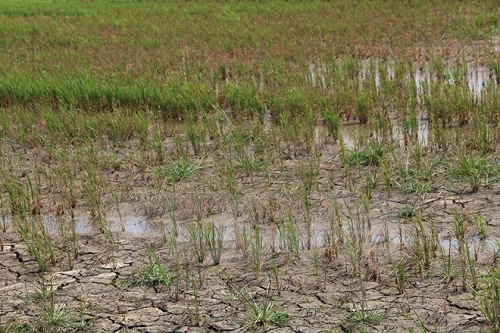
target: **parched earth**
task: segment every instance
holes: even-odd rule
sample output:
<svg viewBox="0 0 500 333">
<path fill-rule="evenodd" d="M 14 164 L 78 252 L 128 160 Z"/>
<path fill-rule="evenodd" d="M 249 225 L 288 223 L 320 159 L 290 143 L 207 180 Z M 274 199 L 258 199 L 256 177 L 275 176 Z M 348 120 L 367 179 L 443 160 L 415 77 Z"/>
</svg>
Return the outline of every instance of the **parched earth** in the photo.
<svg viewBox="0 0 500 333">
<path fill-rule="evenodd" d="M 390 269 L 381 268 L 379 281 L 355 278 L 344 269 L 332 267 L 325 268 L 319 278 L 315 275 L 314 266 L 305 253 L 299 258 L 290 258 L 288 264 L 284 258 L 276 258 L 279 274 L 279 289 L 273 280 L 271 268 L 265 269 L 261 278 L 256 279 L 251 271 L 245 271 L 244 267 L 252 265 L 237 257 L 225 260 L 218 266 L 202 267 L 203 284 L 199 290 L 197 306 L 194 291 L 182 291 L 177 302 L 161 288 L 144 287 L 124 288 L 119 278 L 144 264 L 148 254 L 146 239 L 124 237 L 117 252 L 104 251 L 90 239 L 81 245 L 81 252 L 78 265 L 71 271 L 58 271 L 40 276 L 36 262 L 30 259 L 25 247 L 15 242 L 4 244 L 2 255 L 2 322 L 33 320 L 40 315 L 40 304 L 26 301 L 43 280 L 54 289 L 55 303 L 66 308 L 76 320 L 80 320 L 79 315 L 90 324 L 90 331 L 107 332 L 216 332 L 237 330 L 246 324 L 240 315 L 244 305 L 228 295 L 231 291 L 221 275 L 230 276 L 236 285 L 246 288 L 260 300 L 271 294 L 279 307 L 290 317 L 277 328 L 269 327 L 269 332 L 340 332 L 348 330 L 351 307 L 359 302 L 362 294 L 361 290 L 366 290 L 366 305 L 373 315 L 380 315 L 384 320 L 378 324 L 370 324 L 365 327 L 368 331 L 399 331 L 418 325 L 418 318 L 450 332 L 486 332 L 486 327 L 478 305 L 470 293 L 462 292 L 455 283 L 444 287 L 435 277 L 419 281 L 414 277 L 409 280 L 406 294 L 399 295 Z M 156 244 L 161 254 L 163 246 Z"/>
<path fill-rule="evenodd" d="M 464 259 L 458 255 L 454 227 L 457 216 L 463 216 L 477 277 L 485 276 L 492 266 L 498 267 L 500 227 L 499 184 L 494 182 L 476 192 L 469 191 L 467 182 L 416 183 L 429 186 L 424 195 L 412 194 L 402 195 L 399 189 L 387 195 L 382 179 L 375 179 L 367 215 L 363 210 L 364 181 L 371 175 L 369 167 L 352 168 L 352 184 L 337 157 L 325 147 L 320 158 L 317 179 L 310 198 L 314 249 L 307 246 L 303 199 L 297 170 L 308 165 L 303 161 L 284 159 L 275 165 L 269 175 L 237 176 L 238 187 L 243 197 L 235 224 L 228 197 L 214 167 L 201 167 L 197 175 L 176 184 L 178 204 L 176 210 L 179 226 L 178 244 L 180 259 L 176 260 L 164 224 L 171 224 L 168 214 L 169 189 L 159 188 L 157 198 L 151 192 L 155 185 L 154 175 L 140 175 L 133 163 L 125 163 L 130 169 L 109 172 L 109 183 L 126 188 L 119 193 L 122 215 L 160 227 L 133 234 L 126 224 L 124 232 L 102 233 L 96 230 L 79 230 L 76 243 L 78 256 L 71 266 L 62 236 L 56 232 L 51 235 L 55 248 L 54 264 L 44 274 L 18 233 L 9 224 L 0 235 L 0 332 L 71 332 L 75 331 L 108 332 L 222 332 L 245 331 L 288 332 L 490 332 L 488 325 L 479 305 L 479 296 L 484 285 L 481 279 L 475 287 L 470 272 L 466 271 L 465 288 L 460 269 Z M 200 222 L 226 226 L 224 248 L 220 264 L 215 266 L 208 252 L 203 263 L 198 264 L 194 257 L 195 252 L 186 227 L 195 223 L 197 213 L 202 217 Z M 242 252 L 241 235 L 235 232 L 237 224 L 255 225 L 256 220 L 263 234 L 262 269 L 257 273 L 252 255 Z M 417 214 L 424 220 L 426 238 L 432 237 L 430 227 L 435 227 L 439 240 L 428 267 L 419 269 L 415 239 L 419 237 L 415 221 Z M 129 277 L 156 262 L 157 258 L 169 279 L 169 288 L 160 283 L 133 285 Z M 300 226 L 300 242 L 298 254 L 280 243 L 278 223 L 291 216 Z M 54 191 L 42 199 L 46 210 L 41 216 L 54 215 L 53 203 L 61 194 Z M 104 202 L 107 219 L 116 214 L 112 196 L 107 193 Z M 328 241 L 335 238 L 330 232 L 330 218 L 341 224 L 336 246 Z M 489 230 L 485 239 L 472 219 L 480 215 Z M 357 245 L 347 244 L 355 233 L 365 234 Z M 335 217 L 332 197 L 336 198 L 341 213 Z M 79 201 L 75 213 L 84 213 L 88 207 Z M 43 194 L 50 191 L 48 182 L 41 185 Z M 398 269 L 404 270 L 404 281 L 398 280 Z M 23 167 L 30 168 L 30 161 L 23 161 Z M 125 152 L 121 156 L 134 156 Z M 203 188 L 198 193 L 193 188 Z"/>
<path fill-rule="evenodd" d="M 398 292 L 394 267 L 388 262 L 386 247 L 383 243 L 365 243 L 360 274 L 353 274 L 346 253 L 339 253 L 338 259 L 328 261 L 326 248 L 319 249 L 320 269 L 316 270 L 313 252 L 302 250 L 298 256 L 290 253 L 273 253 L 269 247 L 262 271 L 256 279 L 250 259 L 242 256 L 233 242 L 227 242 L 221 263 L 214 266 L 210 260 L 199 266 L 183 267 L 169 292 L 163 285 L 143 286 L 127 286 L 126 277 L 151 262 L 151 251 L 155 252 L 170 274 L 173 270 L 174 262 L 166 242 L 162 237 L 121 234 L 114 249 L 102 234 L 93 232 L 79 236 L 77 261 L 71 271 L 59 264 L 46 274 L 41 274 L 37 264 L 17 235 L 9 231 L 3 234 L 3 247 L 0 256 L 0 311 L 3 330 L 8 332 L 31 328 L 32 332 L 48 316 L 60 313 L 64 316 L 65 324 L 57 324 L 56 320 L 45 331 L 73 331 L 76 323 L 84 323 L 83 330 L 97 332 L 215 332 L 253 330 L 273 332 L 396 332 L 405 331 L 423 332 L 427 329 L 445 332 L 489 332 L 476 297 L 469 291 L 463 292 L 461 281 L 453 280 L 445 285 L 440 275 L 431 273 L 438 265 L 422 276 L 408 269 L 404 292 Z M 252 323 L 247 316 L 248 306 L 235 288 L 255 300 L 253 304 L 261 305 L 272 299 L 277 309 L 287 317 L 277 323 Z M 489 249 L 481 256 L 479 270 L 485 270 L 488 265 L 498 265 L 498 249 Z M 41 299 L 42 290 L 53 292 L 53 296 Z M 390 243 L 390 252 L 397 253 L 399 245 Z M 190 253 L 191 249 L 186 243 L 182 244 Z M 64 263 L 64 258 L 58 258 L 57 262 Z"/>
</svg>

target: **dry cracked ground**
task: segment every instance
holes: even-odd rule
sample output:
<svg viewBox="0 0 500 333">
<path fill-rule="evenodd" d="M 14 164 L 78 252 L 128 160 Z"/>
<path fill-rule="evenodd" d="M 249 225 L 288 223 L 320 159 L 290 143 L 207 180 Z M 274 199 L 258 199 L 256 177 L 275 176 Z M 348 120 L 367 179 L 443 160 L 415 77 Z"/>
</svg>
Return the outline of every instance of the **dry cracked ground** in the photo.
<svg viewBox="0 0 500 333">
<path fill-rule="evenodd" d="M 121 212 L 132 224 L 125 224 L 125 232 L 100 232 L 95 229 L 80 228 L 73 243 L 56 231 L 51 236 L 54 251 L 47 271 L 42 273 L 35 257 L 17 231 L 7 224 L 0 236 L 0 332 L 230 332 L 241 331 L 292 332 L 491 332 L 478 299 L 484 284 L 480 279 L 475 287 L 470 267 L 459 254 L 454 228 L 457 218 L 462 218 L 468 226 L 465 237 L 469 240 L 474 273 L 479 277 L 486 275 L 491 267 L 498 267 L 500 227 L 499 183 L 493 183 L 475 192 L 465 190 L 468 184 L 431 184 L 425 195 L 403 195 L 397 191 L 388 196 L 382 185 L 373 188 L 368 214 L 363 216 L 363 185 L 370 173 L 369 168 L 353 168 L 354 179 L 349 183 L 345 170 L 333 153 L 323 152 L 318 168 L 317 185 L 311 194 L 312 244 L 307 244 L 304 211 L 297 172 L 302 162 L 283 159 L 267 178 L 260 174 L 238 177 L 238 184 L 245 196 L 236 223 L 231 212 L 229 201 L 211 182 L 217 182 L 216 170 L 204 166 L 189 180 L 176 183 L 179 204 L 176 211 L 179 227 L 177 235 L 168 227 L 152 228 L 138 232 L 133 228 L 133 223 L 169 224 L 168 195 L 161 197 L 148 196 L 155 182 L 154 176 L 144 176 L 133 170 L 112 174 L 109 179 L 126 179 L 127 191 L 121 198 Z M 199 224 L 226 225 L 221 262 L 216 266 L 209 251 L 204 246 L 203 260 L 199 260 L 196 244 L 188 226 L 197 225 L 196 212 L 202 211 Z M 262 233 L 262 248 L 259 256 L 251 241 L 244 247 L 240 226 L 246 224 L 252 236 L 256 220 Z M 297 248 L 293 247 L 292 232 L 281 234 L 277 227 L 288 217 L 300 222 Z M 438 248 L 429 249 L 426 263 L 420 257 L 424 240 L 434 237 L 429 228 L 431 224 L 436 230 Z M 193 208 L 197 200 L 192 189 L 205 185 L 205 199 L 199 209 Z M 107 219 L 115 214 L 112 196 L 104 197 Z M 479 215 L 488 229 L 488 237 L 482 237 L 480 228 L 471 220 Z M 417 228 L 415 216 L 423 217 L 425 231 Z M 336 198 L 341 213 L 334 213 L 333 194 Z M 84 214 L 86 207 L 79 202 L 76 213 Z M 43 197 L 46 208 L 57 200 Z M 335 229 L 342 235 L 328 234 Z M 151 208 L 159 203 L 158 212 Z"/>
<path fill-rule="evenodd" d="M 0 325 L 5 332 L 28 331 L 62 332 L 81 331 L 106 332 L 225 332 L 253 330 L 271 332 L 426 332 L 430 331 L 453 332 L 490 332 L 477 300 L 470 291 L 463 291 L 460 280 L 451 278 L 445 284 L 443 274 L 427 272 L 424 276 L 408 269 L 403 291 L 398 289 L 395 270 L 388 257 L 391 253 L 398 254 L 400 244 L 376 242 L 365 244 L 359 274 L 354 274 L 347 253 L 330 254 L 328 247 L 318 249 L 319 266 L 315 264 L 313 251 L 303 250 L 298 254 L 273 251 L 271 242 L 265 242 L 266 254 L 261 273 L 256 276 L 251 258 L 243 256 L 234 242 L 227 241 L 220 265 L 213 265 L 211 258 L 199 265 L 180 262 L 181 267 L 175 270 L 175 261 L 165 238 L 151 235 L 144 236 L 122 233 L 112 246 L 105 236 L 97 232 L 79 235 L 78 256 L 73 268 L 69 270 L 58 264 L 48 273 L 41 274 L 37 263 L 28 251 L 27 247 L 15 233 L 8 231 L 3 235 L 3 245 L 0 257 Z M 156 258 L 161 262 L 169 278 L 169 289 L 161 282 L 135 286 L 129 277 L 152 266 Z M 498 265 L 498 249 L 485 246 L 478 256 L 478 271 L 485 271 L 489 265 Z M 490 229 L 498 231 L 498 209 L 486 204 L 478 206 L 490 220 Z M 425 208 L 446 213 L 443 201 L 434 200 Z M 180 243 L 186 259 L 194 250 L 188 242 Z M 65 258 L 57 257 L 56 262 L 65 262 Z"/>
<path fill-rule="evenodd" d="M 368 331 L 396 331 L 418 327 L 420 319 L 449 332 L 487 332 L 486 326 L 478 305 L 470 293 L 464 292 L 454 284 L 444 286 L 435 278 L 429 278 L 422 281 L 412 277 L 404 294 L 400 295 L 393 282 L 392 269 L 386 271 L 382 265 L 378 281 L 355 278 L 344 269 L 332 267 L 325 268 L 319 277 L 315 275 L 313 263 L 306 259 L 306 253 L 299 258 L 275 258 L 275 270 L 279 270 L 278 287 L 271 274 L 267 275 L 273 268 L 265 268 L 261 278 L 255 279 L 254 274 L 245 270 L 250 264 L 237 257 L 227 259 L 217 266 L 202 268 L 202 284 L 196 294 L 191 290 L 181 290 L 177 301 L 160 286 L 152 287 L 124 287 L 125 283 L 121 278 L 146 263 L 149 239 L 123 237 L 117 252 L 104 251 L 92 240 L 82 241 L 78 265 L 71 271 L 59 271 L 39 276 L 37 263 L 31 259 L 25 247 L 13 238 L 6 242 L 1 256 L 2 278 L 1 296 L 2 300 L 2 322 L 14 325 L 39 320 L 51 305 L 43 304 L 46 300 L 33 300 L 39 294 L 43 284 L 54 293 L 55 310 L 67 314 L 69 321 L 79 322 L 83 320 L 91 331 L 98 332 L 213 332 L 236 331 L 248 324 L 245 320 L 245 304 L 241 302 L 228 285 L 226 279 L 231 279 L 234 285 L 246 288 L 256 298 L 256 302 L 264 302 L 267 297 L 273 297 L 278 308 L 289 317 L 273 326 L 262 328 L 270 332 L 331 332 L 358 331 L 353 325 L 359 326 L 353 313 L 357 306 L 361 306 L 362 289 L 364 290 L 368 316 L 380 317 L 381 322 L 370 323 L 369 317 L 364 328 Z M 161 244 L 152 244 L 158 248 L 158 253 L 163 254 Z"/>
</svg>

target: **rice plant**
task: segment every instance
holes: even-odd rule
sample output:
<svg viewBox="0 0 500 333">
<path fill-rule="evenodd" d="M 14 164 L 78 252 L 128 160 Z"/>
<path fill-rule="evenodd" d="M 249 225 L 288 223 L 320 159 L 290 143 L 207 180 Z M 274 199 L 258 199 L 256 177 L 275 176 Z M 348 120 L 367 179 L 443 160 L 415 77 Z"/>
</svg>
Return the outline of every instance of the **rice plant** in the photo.
<svg viewBox="0 0 500 333">
<path fill-rule="evenodd" d="M 286 215 L 278 226 L 279 237 L 280 247 L 282 251 L 291 253 L 295 255 L 295 256 L 299 256 L 299 247 L 300 241 L 299 234 L 299 229 L 295 220 L 290 215 Z"/>
<path fill-rule="evenodd" d="M 102 198 L 105 185 L 102 173 L 91 163 L 86 164 L 87 170 L 86 168 L 84 187 L 83 185 L 82 193 L 90 211 L 90 216 L 92 220 L 96 222 L 97 225 L 103 233 L 105 230 L 104 222 L 105 215 Z"/>
<path fill-rule="evenodd" d="M 489 235 L 489 231 L 487 223 L 485 222 L 480 213 L 478 213 L 472 217 L 472 222 L 477 228 L 481 239 L 485 239 Z"/>
<path fill-rule="evenodd" d="M 256 278 L 258 278 L 260 274 L 262 268 L 263 262 L 263 243 L 261 230 L 256 224 L 252 229 L 249 236 L 251 258 L 253 271 Z"/>
<path fill-rule="evenodd" d="M 255 296 L 249 294 L 246 288 L 239 288 L 229 277 L 225 276 L 223 279 L 232 294 L 233 293 L 242 305 L 244 310 L 241 320 L 243 325 L 239 330 L 246 331 L 254 331 L 258 330 L 263 331 L 267 331 L 271 326 L 275 326 L 283 323 L 291 316 L 279 307 L 273 299 L 268 290 L 262 300 L 260 300 Z"/>
<path fill-rule="evenodd" d="M 221 262 L 220 261 L 224 247 L 224 235 L 226 228 L 223 224 L 218 226 L 212 221 L 211 223 L 205 226 L 203 231 L 206 241 L 207 246 L 215 266 Z"/>
<path fill-rule="evenodd" d="M 51 238 L 46 231 L 45 226 L 40 218 L 28 218 L 26 219 L 14 218 L 12 222 L 14 226 L 21 236 L 21 237 L 26 244 L 29 252 L 34 258 L 42 272 L 46 272 L 50 267 L 56 265 L 56 248 Z"/>
<path fill-rule="evenodd" d="M 154 288 L 159 286 L 163 286 L 167 292 L 170 292 L 171 286 L 173 279 L 169 274 L 163 265 L 155 252 L 151 250 L 150 253 L 149 263 L 129 274 L 120 277 L 122 288 L 126 289 L 130 287 L 142 286 L 152 287 Z"/>
<path fill-rule="evenodd" d="M 477 295 L 480 307 L 483 314 L 487 321 L 489 327 L 492 333 L 500 331 L 500 270 L 494 267 L 491 267 L 489 273 L 482 277 L 483 288 Z"/>
<path fill-rule="evenodd" d="M 8 194 L 10 206 L 10 208 L 12 215 L 18 215 L 22 217 L 25 217 L 40 210 L 39 194 L 39 190 L 34 188 L 28 175 L 27 183 L 25 183 L 16 178 L 2 172 L 1 177 L 1 181 Z"/>
<path fill-rule="evenodd" d="M 330 134 L 334 140 L 338 140 L 341 124 L 341 120 L 339 116 L 335 111 L 330 109 L 331 108 L 325 108 L 323 111 L 323 115 L 325 122 Z"/>
<path fill-rule="evenodd" d="M 186 179 L 190 176 L 196 171 L 200 169 L 200 166 L 193 163 L 187 159 L 182 158 L 173 161 L 163 170 L 161 174 L 164 178 L 167 177 L 173 182 L 179 182 Z"/>
<path fill-rule="evenodd" d="M 193 255 L 195 259 L 198 264 L 202 264 L 205 260 L 207 253 L 208 249 L 208 245 L 207 240 L 212 240 L 214 241 L 213 246 L 214 255 L 219 249 L 216 243 L 215 234 L 212 234 L 215 237 L 213 239 L 208 238 L 205 232 L 205 227 L 201 221 L 193 225 L 188 226 L 187 228 L 192 245 L 193 251 Z"/>
</svg>

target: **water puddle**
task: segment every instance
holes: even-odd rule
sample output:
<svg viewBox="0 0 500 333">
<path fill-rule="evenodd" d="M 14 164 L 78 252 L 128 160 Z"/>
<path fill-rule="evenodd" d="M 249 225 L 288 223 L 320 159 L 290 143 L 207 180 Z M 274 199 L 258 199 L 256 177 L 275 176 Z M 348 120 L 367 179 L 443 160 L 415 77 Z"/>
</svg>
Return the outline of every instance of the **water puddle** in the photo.
<svg viewBox="0 0 500 333">
<path fill-rule="evenodd" d="M 89 217 L 76 217 L 72 219 L 64 217 L 50 216 L 44 216 L 40 218 L 46 233 L 53 235 L 64 233 L 65 234 L 71 234 L 73 231 L 77 234 L 87 234 L 100 230 L 99 226 L 94 224 Z M 162 230 L 150 222 L 146 218 L 130 216 L 124 218 L 121 220 L 116 217 L 107 218 L 105 222 L 107 223 L 110 229 L 109 230 L 116 233 L 123 232 L 133 235 L 141 236 L 151 235 Z M 7 230 L 13 227 L 9 216 L 5 216 L 3 221 L 3 225 Z"/>
<path fill-rule="evenodd" d="M 43 216 L 43 223 L 45 230 L 48 234 L 58 234 L 62 231 L 66 233 L 67 232 L 72 231 L 73 227 L 77 234 L 81 234 L 88 233 L 92 231 L 92 227 L 88 218 L 83 218 L 83 217 L 72 219 L 67 219 L 58 217 L 50 216 Z"/>
<path fill-rule="evenodd" d="M 490 238 L 484 238 L 477 236 L 467 237 L 467 244 L 472 254 L 476 251 L 487 251 L 500 252 L 500 243 L 494 239 Z M 399 234 L 391 233 L 387 236 L 375 233 L 370 235 L 371 242 L 375 244 L 383 244 L 387 242 L 394 244 L 412 245 L 412 236 L 409 236 L 408 233 L 403 232 L 402 239 Z M 442 249 L 445 252 L 457 253 L 459 245 L 457 238 L 451 238 L 446 235 L 439 235 L 439 242 Z"/>
<path fill-rule="evenodd" d="M 442 79 L 449 84 L 453 84 L 460 79 L 459 76 L 464 75 L 470 92 L 477 98 L 480 98 L 483 91 L 490 84 L 496 85 L 497 79 L 488 67 L 472 62 L 468 62 L 464 64 L 465 68 L 458 69 L 457 66 L 446 64 L 433 66 L 429 61 L 424 63 L 414 63 L 407 67 L 403 73 L 405 80 L 409 83 L 412 77 L 417 90 L 417 98 L 421 103 L 421 98 L 425 87 L 430 87 L 431 83 Z M 397 73 L 396 64 L 391 61 L 380 61 L 372 59 L 365 59 L 354 65 L 356 69 L 359 69 L 358 78 L 361 85 L 365 84 L 369 81 L 373 82 L 378 93 L 384 81 L 393 81 L 396 77 Z M 336 80 L 325 62 L 309 63 L 309 70 L 306 78 L 313 87 L 320 87 L 326 90 L 330 81 Z M 497 43 L 494 48 L 500 53 L 500 47 Z M 436 66 L 440 68 L 438 73 Z M 341 63 L 338 67 L 342 67 Z"/>
<path fill-rule="evenodd" d="M 230 214 L 224 214 L 217 219 L 206 219 L 199 222 L 193 221 L 179 223 L 177 238 L 178 242 L 189 242 L 191 238 L 190 228 L 194 227 L 199 223 L 206 225 L 213 222 L 217 228 L 223 228 L 222 238 L 225 243 L 233 243 L 241 240 L 244 227 L 250 240 L 253 236 L 253 227 L 244 221 L 244 217 L 240 218 L 235 224 Z M 130 216 L 121 220 L 117 218 L 107 219 L 111 232 L 119 235 L 123 233 L 132 236 L 153 237 L 168 235 L 172 228 L 171 223 L 152 223 L 145 218 Z M 90 234 L 98 231 L 87 216 L 73 219 L 47 216 L 42 218 L 43 224 L 47 233 L 52 235 L 71 234 L 73 228 L 77 235 Z M 313 221 L 311 232 L 311 239 L 308 245 L 307 236 L 307 229 L 302 225 L 297 227 L 297 236 L 300 250 L 305 250 L 310 245 L 316 248 L 322 248 L 329 245 L 330 228 L 320 221 Z M 380 230 L 366 228 L 362 240 L 364 244 L 380 245 L 387 244 L 398 245 L 402 243 L 406 246 L 410 246 L 414 242 L 411 235 L 404 231 L 401 236 L 393 231 L 389 231 L 388 236 Z M 276 225 L 265 225 L 260 227 L 262 238 L 262 243 L 265 249 L 275 251 L 284 251 L 286 242 L 285 235 L 281 234 Z M 467 244 L 472 254 L 485 251 L 495 253 L 500 253 L 500 242 L 492 238 L 482 238 L 477 236 L 467 238 Z M 459 245 L 457 239 L 446 235 L 440 235 L 439 240 L 442 253 L 457 253 Z M 346 229 L 342 231 L 346 238 L 352 231 Z M 10 221 L 7 216 L 4 222 L 6 226 L 10 226 Z"/>
<path fill-rule="evenodd" d="M 372 81 L 378 91 L 387 82 L 395 80 L 397 76 L 403 76 L 408 88 L 413 84 L 416 89 L 417 115 L 414 120 L 410 118 L 406 120 L 411 128 L 405 129 L 400 115 L 391 114 L 387 119 L 383 119 L 384 125 L 376 124 L 344 123 L 340 128 L 340 136 L 348 149 L 356 148 L 358 138 L 371 138 L 381 142 L 386 140 L 398 147 L 405 147 L 412 143 L 416 143 L 424 149 L 434 144 L 433 139 L 433 130 L 429 122 L 428 112 L 424 106 L 424 95 L 433 93 L 431 87 L 435 83 L 452 85 L 457 84 L 464 87 L 464 93 L 470 93 L 475 100 L 479 100 L 484 92 L 492 85 L 496 88 L 498 79 L 495 73 L 486 66 L 472 62 L 468 62 L 454 66 L 448 64 L 434 63 L 416 63 L 403 65 L 396 68 L 396 63 L 389 61 L 380 61 L 369 59 L 353 64 L 354 72 L 358 71 L 358 77 L 361 87 Z M 329 68 L 327 64 L 319 62 L 310 64 L 307 79 L 313 87 L 320 87 L 327 90 L 335 78 L 334 69 Z M 457 129 L 453 127 L 444 129 L 444 137 L 458 137 L 462 133 L 468 133 L 471 129 L 466 125 Z M 322 143 L 328 135 L 328 130 L 321 125 L 315 129 L 314 136 L 316 145 Z M 344 65 L 339 64 L 339 68 Z"/>
<path fill-rule="evenodd" d="M 478 236 L 473 237 L 469 237 L 467 240 L 467 244 L 472 254 L 476 252 L 474 251 L 479 251 L 490 250 L 496 253 L 500 251 L 500 242 L 490 238 L 482 238 Z M 458 240 L 455 238 L 444 237 L 440 239 L 442 247 L 446 250 L 450 249 L 458 252 L 459 244 Z"/>
<path fill-rule="evenodd" d="M 494 40 L 494 52 L 496 53 L 500 53 L 500 37 L 495 37 Z"/>
<path fill-rule="evenodd" d="M 246 228 L 247 235 L 250 239 L 254 237 L 253 228 L 250 224 L 244 222 L 244 217 L 235 224 L 228 213 L 228 216 L 217 220 L 207 220 L 199 223 L 214 223 L 217 228 L 224 227 L 223 236 L 223 241 L 228 242 L 241 241 L 243 232 L 243 228 Z M 375 229 L 367 228 L 362 241 L 365 244 L 380 245 L 386 243 L 394 245 L 398 245 L 402 242 L 406 247 L 412 244 L 412 236 L 405 231 L 402 234 L 402 240 L 398 233 L 390 232 L 388 236 L 382 235 L 380 231 L 375 231 Z M 278 251 L 283 250 L 287 241 L 276 225 L 262 225 L 260 229 L 262 237 L 262 244 L 266 250 Z M 467 238 L 467 245 L 472 253 L 484 251 L 490 251 L 494 253 L 500 252 L 500 243 L 492 238 L 482 238 L 477 236 Z M 321 221 L 313 221 L 310 244 L 312 247 L 321 248 L 328 246 L 329 239 L 331 236 L 330 228 L 325 226 Z M 447 235 L 440 235 L 439 238 L 441 249 L 445 254 L 449 252 L 454 254 L 458 252 L 458 242 L 455 238 L 451 238 Z M 300 250 L 305 250 L 308 246 L 307 236 L 308 232 L 304 224 L 297 227 L 298 246 Z M 179 230 L 178 241 L 185 242 L 190 241 L 190 237 L 189 226 L 195 226 L 197 222 L 188 222 L 190 223 L 180 225 Z M 350 230 L 346 229 L 342 231 L 346 236 L 350 234 Z"/>
<path fill-rule="evenodd" d="M 391 125 L 389 126 L 390 132 L 384 137 L 380 134 L 374 133 L 369 124 L 349 124 L 343 125 L 340 129 L 340 136 L 342 139 L 344 146 L 348 149 L 353 149 L 362 146 L 360 143 L 360 139 L 372 138 L 381 143 L 385 140 L 389 140 L 396 147 L 406 147 L 407 145 L 403 128 L 396 119 L 392 119 Z M 417 118 L 416 138 L 417 142 L 423 148 L 428 147 L 431 143 L 431 129 L 428 119 L 424 118 Z M 317 130 L 315 134 L 318 135 L 316 139 L 316 143 L 322 140 L 319 135 L 327 135 L 327 128 Z M 448 130 L 453 132 L 453 129 Z"/>
</svg>

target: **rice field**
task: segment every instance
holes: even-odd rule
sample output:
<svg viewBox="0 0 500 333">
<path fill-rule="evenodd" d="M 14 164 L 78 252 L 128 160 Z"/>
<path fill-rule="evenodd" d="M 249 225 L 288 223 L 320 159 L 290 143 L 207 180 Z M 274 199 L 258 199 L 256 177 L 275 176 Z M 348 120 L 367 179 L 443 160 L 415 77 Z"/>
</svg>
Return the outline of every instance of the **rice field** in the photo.
<svg viewBox="0 0 500 333">
<path fill-rule="evenodd" d="M 6 0 L 0 3 L 0 266 L 0 333 L 15 332 L 438 332 L 499 332 L 500 143 L 500 11 L 496 1 L 206 1 L 80 1 Z"/>
</svg>

